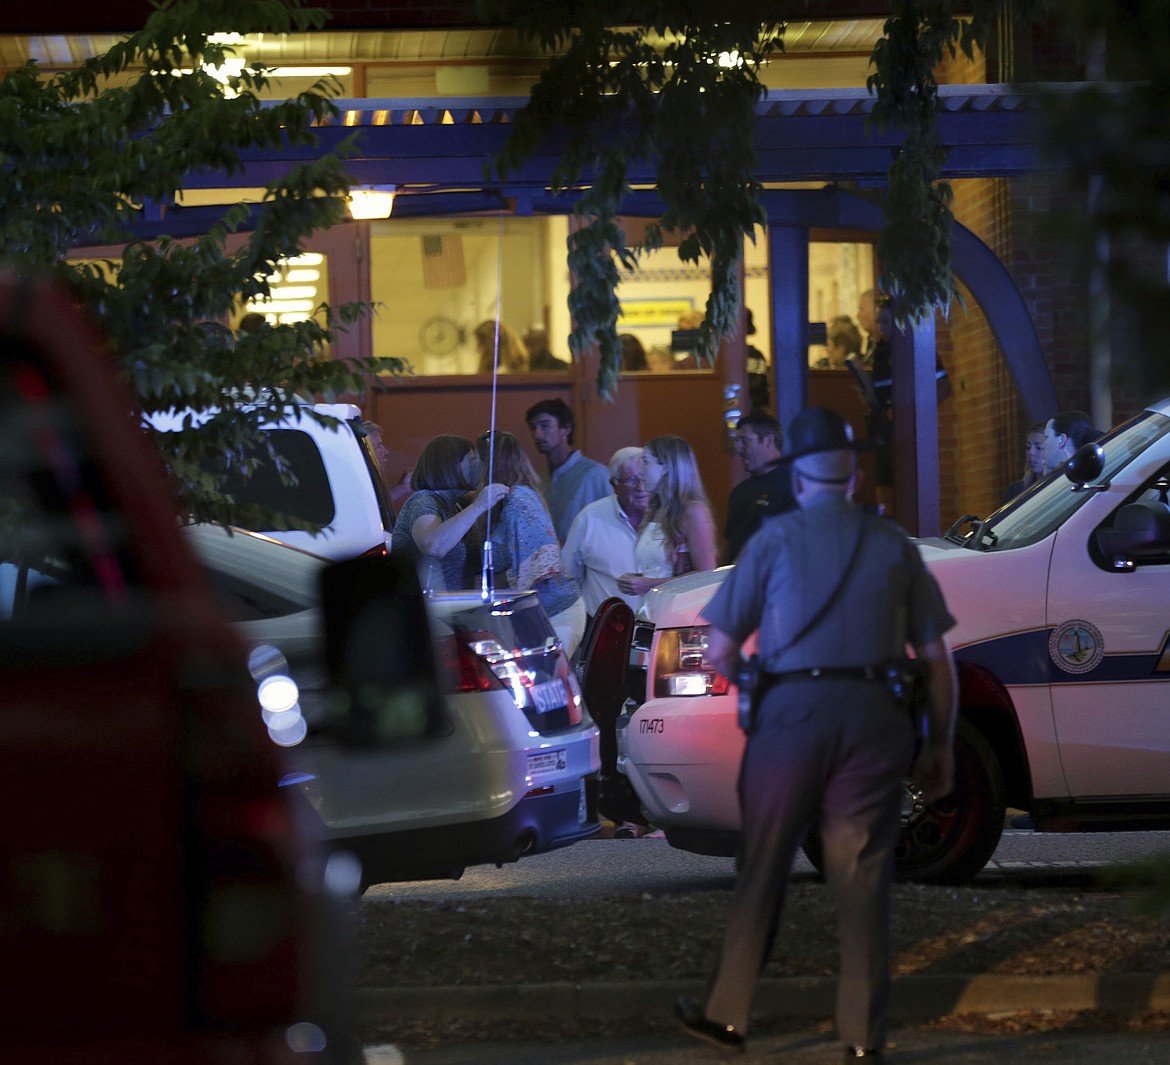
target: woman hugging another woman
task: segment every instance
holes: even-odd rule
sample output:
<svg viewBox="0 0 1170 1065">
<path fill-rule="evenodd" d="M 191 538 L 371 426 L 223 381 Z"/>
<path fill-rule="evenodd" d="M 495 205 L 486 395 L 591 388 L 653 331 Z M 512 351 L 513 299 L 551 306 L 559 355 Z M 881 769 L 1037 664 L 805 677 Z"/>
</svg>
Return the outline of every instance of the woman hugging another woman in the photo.
<svg viewBox="0 0 1170 1065">
<path fill-rule="evenodd" d="M 412 475 L 413 492 L 402 506 L 395 523 L 391 549 L 394 554 L 410 558 L 418 564 L 423 588 L 433 591 L 450 591 L 475 587 L 474 574 L 468 567 L 468 553 L 465 538 L 477 519 L 506 494 L 506 488 L 500 484 L 484 485 L 470 505 L 460 506 L 478 474 L 475 451 L 470 441 L 459 436 L 443 435 L 433 439 L 424 447 Z"/>
<path fill-rule="evenodd" d="M 566 571 L 552 520 L 543 499 L 538 475 L 514 435 L 505 431 L 480 437 L 479 449 L 483 464 L 481 483 L 486 488 L 489 475 L 493 483 L 508 486 L 507 494 L 491 513 L 490 538 L 494 573 L 503 577 L 506 587 L 535 591 L 564 647 L 567 657 L 574 654 L 582 638 L 586 622 L 586 610 L 578 584 Z M 482 517 L 477 524 L 482 529 L 486 522 Z M 495 454 L 488 454 L 489 442 Z"/>
</svg>

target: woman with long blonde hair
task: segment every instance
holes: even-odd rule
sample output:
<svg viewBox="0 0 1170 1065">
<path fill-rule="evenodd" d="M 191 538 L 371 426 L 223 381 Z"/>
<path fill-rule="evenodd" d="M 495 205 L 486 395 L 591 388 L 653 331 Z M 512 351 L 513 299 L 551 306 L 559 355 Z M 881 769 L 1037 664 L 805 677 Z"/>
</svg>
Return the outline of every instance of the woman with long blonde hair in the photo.
<svg viewBox="0 0 1170 1065">
<path fill-rule="evenodd" d="M 480 356 L 478 372 L 482 374 L 491 374 L 493 370 L 496 340 L 497 324 L 499 332 L 499 368 L 501 373 L 525 373 L 529 367 L 529 353 L 521 338 L 512 328 L 501 322 L 494 320 L 485 320 L 474 329 L 474 336 Z"/>
<path fill-rule="evenodd" d="M 1044 423 L 1035 423 L 1027 431 L 1025 441 L 1025 466 L 1022 478 L 1008 487 L 1001 501 L 1001 506 L 1044 477 L 1044 466 L 1046 435 Z"/>
<path fill-rule="evenodd" d="M 644 445 L 640 465 L 644 490 L 652 494 L 635 549 L 637 572 L 624 574 L 617 581 L 624 594 L 642 595 L 665 579 L 694 570 L 708 570 L 716 567 L 715 525 L 692 448 L 682 437 L 667 435 L 653 438 Z"/>
<path fill-rule="evenodd" d="M 476 443 L 483 466 L 480 482 L 486 489 L 490 475 L 492 484 L 508 486 L 507 493 L 491 512 L 491 541 L 494 572 L 502 577 L 508 587 L 535 591 L 563 645 L 567 656 L 572 656 L 583 637 L 587 615 L 580 588 L 565 566 L 551 516 L 541 493 L 539 477 L 516 437 L 508 432 L 484 433 Z M 484 540 L 486 517 L 479 519 L 480 543 Z"/>
</svg>

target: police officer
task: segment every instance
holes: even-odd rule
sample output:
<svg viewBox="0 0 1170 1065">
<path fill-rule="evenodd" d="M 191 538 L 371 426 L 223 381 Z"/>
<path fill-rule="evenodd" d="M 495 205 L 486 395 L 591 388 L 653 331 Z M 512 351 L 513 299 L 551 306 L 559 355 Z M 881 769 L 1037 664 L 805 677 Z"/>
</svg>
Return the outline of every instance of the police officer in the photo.
<svg viewBox="0 0 1170 1065">
<path fill-rule="evenodd" d="M 903 780 L 909 772 L 929 803 L 952 790 L 955 693 L 953 663 L 943 634 L 955 623 L 913 543 L 893 523 L 853 507 L 850 498 L 857 479 L 856 450 L 848 424 L 832 411 L 810 407 L 793 419 L 787 455 L 798 509 L 766 521 L 703 614 L 711 624 L 708 658 L 725 675 L 736 676 L 741 643 L 758 628 L 761 672 L 739 780 L 742 827 L 739 873 L 720 954 L 705 1004 L 681 997 L 675 1010 L 686 1031 L 725 1049 L 742 1051 L 757 976 L 769 956 L 796 851 L 815 824 L 821 833 L 826 880 L 837 901 L 841 956 L 836 1022 L 847 1057 L 882 1061 L 889 993 L 889 909 Z M 915 760 L 915 724 L 887 678 L 889 662 L 904 663 L 908 645 L 928 675 L 920 752 Z"/>
</svg>

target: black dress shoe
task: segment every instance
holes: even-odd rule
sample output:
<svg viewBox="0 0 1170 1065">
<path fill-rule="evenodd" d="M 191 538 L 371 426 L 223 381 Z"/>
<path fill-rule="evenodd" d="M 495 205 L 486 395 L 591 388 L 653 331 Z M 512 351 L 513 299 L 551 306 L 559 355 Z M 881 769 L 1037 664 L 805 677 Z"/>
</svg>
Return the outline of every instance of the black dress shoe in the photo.
<svg viewBox="0 0 1170 1065">
<path fill-rule="evenodd" d="M 866 1048 L 850 1045 L 845 1048 L 844 1057 L 847 1064 L 856 1060 L 863 1060 L 874 1065 L 882 1065 L 884 1058 L 881 1050 L 874 1048 Z"/>
<path fill-rule="evenodd" d="M 675 1013 L 683 1029 L 690 1034 L 726 1051 L 742 1054 L 745 1050 L 745 1037 L 731 1026 L 718 1024 L 708 1019 L 704 1014 L 699 1002 L 689 996 L 680 996 L 675 1002 Z"/>
</svg>

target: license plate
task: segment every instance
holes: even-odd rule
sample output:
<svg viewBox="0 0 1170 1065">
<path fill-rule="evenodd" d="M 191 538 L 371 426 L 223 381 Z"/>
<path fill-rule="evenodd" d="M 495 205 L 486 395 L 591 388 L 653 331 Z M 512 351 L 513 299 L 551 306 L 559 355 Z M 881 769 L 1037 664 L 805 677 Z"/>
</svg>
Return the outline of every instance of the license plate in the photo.
<svg viewBox="0 0 1170 1065">
<path fill-rule="evenodd" d="M 547 773 L 562 772 L 566 769 L 567 763 L 565 749 L 554 749 L 528 755 L 527 762 L 528 776 L 536 776 Z"/>
<path fill-rule="evenodd" d="M 564 683 L 559 678 L 533 686 L 530 690 L 532 701 L 538 712 L 546 713 L 564 708 L 566 704 L 566 691 Z"/>
</svg>

